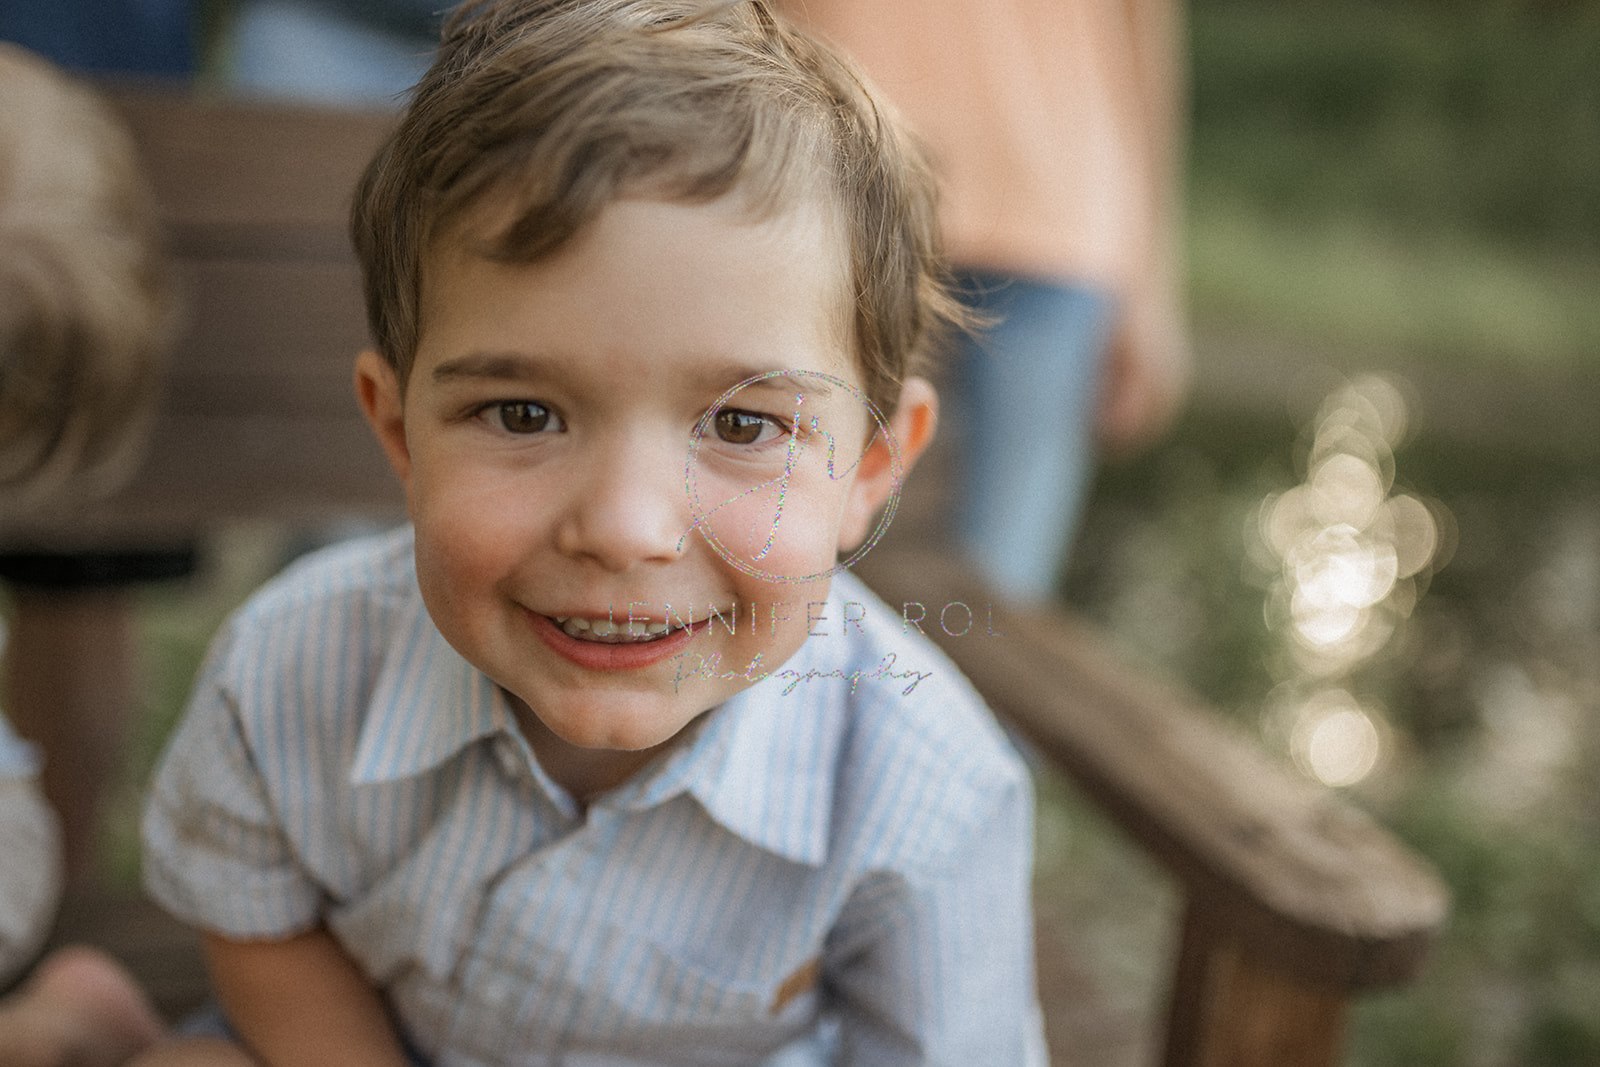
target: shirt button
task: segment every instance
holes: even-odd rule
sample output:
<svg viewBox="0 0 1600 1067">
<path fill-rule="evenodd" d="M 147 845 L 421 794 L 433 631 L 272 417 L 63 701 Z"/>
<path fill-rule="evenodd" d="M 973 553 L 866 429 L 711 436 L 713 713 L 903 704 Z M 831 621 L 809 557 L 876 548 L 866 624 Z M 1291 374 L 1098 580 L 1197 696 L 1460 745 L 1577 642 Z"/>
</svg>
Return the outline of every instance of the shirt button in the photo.
<svg viewBox="0 0 1600 1067">
<path fill-rule="evenodd" d="M 493 746 L 494 757 L 501 769 L 506 775 L 515 779 L 522 777 L 526 770 L 525 762 L 521 754 L 516 748 L 515 743 L 508 738 L 500 737 Z"/>
<path fill-rule="evenodd" d="M 510 1003 L 513 994 L 512 981 L 504 975 L 494 975 L 487 983 L 486 995 L 491 1004 L 497 1007 L 504 1007 Z"/>
</svg>

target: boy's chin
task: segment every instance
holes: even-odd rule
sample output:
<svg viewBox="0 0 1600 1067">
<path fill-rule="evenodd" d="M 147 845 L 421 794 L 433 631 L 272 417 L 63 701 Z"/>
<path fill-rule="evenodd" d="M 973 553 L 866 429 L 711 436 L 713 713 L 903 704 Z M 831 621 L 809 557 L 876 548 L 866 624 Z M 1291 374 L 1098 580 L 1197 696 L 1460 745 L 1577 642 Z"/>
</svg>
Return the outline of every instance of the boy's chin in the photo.
<svg viewBox="0 0 1600 1067">
<path fill-rule="evenodd" d="M 565 746 L 590 752 L 645 753 L 668 746 L 704 712 L 695 713 L 685 721 L 677 722 L 679 716 L 666 709 L 638 706 L 618 707 L 614 701 L 599 700 L 590 705 L 582 703 L 563 709 L 559 715 L 536 715 L 537 723 L 533 733 Z M 537 746 L 537 735 L 529 738 Z"/>
</svg>

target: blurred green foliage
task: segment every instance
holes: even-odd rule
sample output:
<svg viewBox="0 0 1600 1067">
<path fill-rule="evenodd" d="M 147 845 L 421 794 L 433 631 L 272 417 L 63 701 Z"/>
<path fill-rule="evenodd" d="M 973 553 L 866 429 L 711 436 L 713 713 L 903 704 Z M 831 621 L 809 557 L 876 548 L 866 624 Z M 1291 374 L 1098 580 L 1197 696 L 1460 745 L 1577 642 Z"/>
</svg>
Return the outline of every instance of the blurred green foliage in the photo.
<svg viewBox="0 0 1600 1067">
<path fill-rule="evenodd" d="M 1272 3 L 1255 0 L 1202 0 L 1192 12 L 1195 77 L 1193 163 L 1198 187 L 1219 183 L 1277 212 L 1316 216 L 1332 213 L 1364 215 L 1414 230 L 1465 230 L 1500 239 L 1592 252 L 1600 246 L 1600 5 L 1589 3 L 1531 3 L 1508 0 L 1401 4 L 1354 0 L 1334 4 Z"/>
<path fill-rule="evenodd" d="M 1190 243 L 1196 306 L 1203 317 L 1249 317 L 1308 333 L 1483 361 L 1595 359 L 1600 350 L 1600 314 L 1591 295 L 1600 288 L 1600 4 L 1496 0 L 1399 4 L 1354 0 L 1332 4 L 1274 3 L 1267 0 L 1203 0 L 1192 8 L 1193 116 Z"/>
<path fill-rule="evenodd" d="M 1461 524 L 1457 559 L 1436 574 L 1408 624 L 1356 680 L 1358 693 L 1383 710 L 1393 731 L 1376 774 L 1344 793 L 1374 813 L 1437 866 L 1454 895 L 1449 923 L 1420 978 L 1401 990 L 1360 998 L 1345 1062 L 1355 1067 L 1560 1067 L 1600 1064 L 1600 794 L 1593 788 L 1600 762 L 1600 661 L 1594 656 L 1600 617 L 1600 484 L 1594 473 L 1568 468 L 1561 492 L 1545 479 L 1530 487 L 1516 469 L 1488 464 L 1470 450 L 1423 440 L 1402 449 L 1395 458 L 1399 482 L 1440 499 Z M 1161 448 L 1101 476 L 1063 588 L 1068 603 L 1113 633 L 1121 647 L 1154 672 L 1180 679 L 1259 736 L 1262 745 L 1290 764 L 1281 740 L 1264 729 L 1273 657 L 1282 641 L 1263 619 L 1262 577 L 1246 549 L 1246 533 L 1263 498 L 1296 482 L 1294 425 L 1194 410 Z M 1116 926 L 1091 933 L 1107 958 L 1147 959 L 1162 949 L 1146 923 L 1123 916 L 1121 903 L 1132 891 L 1149 900 L 1148 874 L 1123 865 L 1098 909 L 1086 904 L 1075 915 L 1080 924 Z M 1076 855 L 1072 877 L 1103 877 L 1106 829 L 1069 793 L 1045 791 L 1041 803 L 1069 808 L 1045 816 L 1096 842 Z M 1040 841 L 1044 897 L 1068 892 L 1049 876 L 1049 840 Z M 1144 975 L 1146 995 L 1160 998 L 1163 973 Z"/>
</svg>

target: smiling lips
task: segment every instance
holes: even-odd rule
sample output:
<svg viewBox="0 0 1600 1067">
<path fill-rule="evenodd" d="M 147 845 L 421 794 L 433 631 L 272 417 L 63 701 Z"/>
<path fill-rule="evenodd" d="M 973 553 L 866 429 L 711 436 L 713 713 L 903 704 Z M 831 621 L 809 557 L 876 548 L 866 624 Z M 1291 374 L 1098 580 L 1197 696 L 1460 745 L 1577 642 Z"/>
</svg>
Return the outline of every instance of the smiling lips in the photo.
<svg viewBox="0 0 1600 1067">
<path fill-rule="evenodd" d="M 630 626 L 629 621 L 617 622 L 611 619 L 588 619 L 574 616 L 570 617 L 554 616 L 553 620 L 567 635 L 578 639 L 609 643 L 634 643 L 655 640 L 665 635 L 671 628 L 667 623 L 633 619 Z"/>
<path fill-rule="evenodd" d="M 680 653 L 690 640 L 708 625 L 708 618 L 684 626 L 634 619 L 631 634 L 629 623 L 603 619 L 591 620 L 573 616 L 552 617 L 525 611 L 535 632 L 545 645 L 568 661 L 585 669 L 603 671 L 635 670 L 653 665 Z"/>
</svg>

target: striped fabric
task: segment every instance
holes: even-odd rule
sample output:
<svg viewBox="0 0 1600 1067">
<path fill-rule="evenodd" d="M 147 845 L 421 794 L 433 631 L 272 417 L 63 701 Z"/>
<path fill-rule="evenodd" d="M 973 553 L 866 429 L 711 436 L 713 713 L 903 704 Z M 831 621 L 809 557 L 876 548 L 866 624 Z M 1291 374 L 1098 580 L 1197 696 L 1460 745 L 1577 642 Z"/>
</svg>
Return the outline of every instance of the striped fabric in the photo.
<svg viewBox="0 0 1600 1067">
<path fill-rule="evenodd" d="M 38 775 L 39 761 L 36 748 L 16 735 L 2 713 L 0 713 L 0 780 L 28 779 Z M 0 654 L 4 648 L 3 641 L 0 641 Z"/>
<path fill-rule="evenodd" d="M 811 638 L 787 665 L 692 724 L 683 742 L 635 778 L 581 809 L 533 760 L 502 691 L 458 656 L 431 624 L 416 590 L 410 534 L 404 531 L 322 552 L 266 588 L 232 620 L 211 651 L 187 716 L 170 744 L 145 817 L 146 884 L 175 915 L 225 936 L 273 938 L 325 923 L 390 999 L 408 1038 L 439 1066 L 495 1065 L 1022 1064 L 1044 1063 L 1031 956 L 1031 790 L 1025 771 L 976 695 L 946 660 L 847 574 L 835 579 L 827 618 L 864 617 L 864 630 Z"/>
<path fill-rule="evenodd" d="M 35 778 L 39 769 L 39 760 L 36 748 L 16 735 L 4 713 L 0 710 L 0 780 Z M 3 662 L 7 636 L 4 620 L 0 618 L 0 662 Z"/>
<path fill-rule="evenodd" d="M 55 818 L 41 796 L 36 779 L 40 762 L 36 747 L 17 736 L 4 715 L 0 712 L 0 988 L 6 987 L 38 952 L 56 915 L 60 888 L 60 861 Z M 0 621 L 0 661 L 3 657 L 6 636 L 4 625 Z"/>
<path fill-rule="evenodd" d="M 54 921 L 59 903 L 61 873 L 56 821 L 33 781 L 20 778 L 0 778 L 0 988 L 4 988 L 36 957 Z"/>
</svg>

